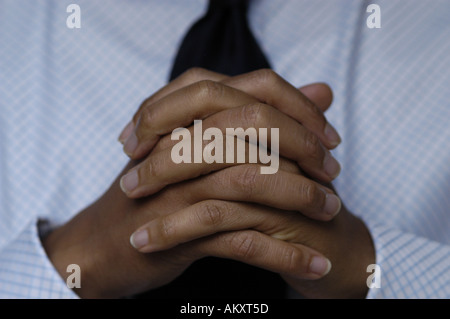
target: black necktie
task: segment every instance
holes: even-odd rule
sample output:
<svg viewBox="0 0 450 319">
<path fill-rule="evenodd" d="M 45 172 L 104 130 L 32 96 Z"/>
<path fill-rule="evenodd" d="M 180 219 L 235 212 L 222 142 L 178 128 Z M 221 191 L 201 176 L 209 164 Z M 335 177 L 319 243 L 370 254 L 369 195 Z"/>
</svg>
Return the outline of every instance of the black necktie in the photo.
<svg viewBox="0 0 450 319">
<path fill-rule="evenodd" d="M 235 75 L 248 72 L 262 68 L 269 68 L 269 64 L 248 27 L 247 16 L 248 0 L 210 0 L 207 14 L 196 22 L 187 33 L 181 45 L 173 66 L 170 79 L 173 79 L 191 67 L 201 67 L 228 75 Z M 231 260 L 207 257 L 192 264 L 183 274 L 168 285 L 155 289 L 139 296 L 145 298 L 219 298 L 223 297 L 250 298 L 280 298 L 284 296 L 286 285 L 278 275 L 264 270 Z"/>
<path fill-rule="evenodd" d="M 210 0 L 208 10 L 205 16 L 196 22 L 187 33 L 180 47 L 174 63 L 170 78 L 173 79 L 191 67 L 202 67 L 210 70 L 229 75 L 235 75 L 263 68 L 270 68 L 269 63 L 258 45 L 249 28 L 247 20 L 247 14 L 248 0 Z"/>
</svg>

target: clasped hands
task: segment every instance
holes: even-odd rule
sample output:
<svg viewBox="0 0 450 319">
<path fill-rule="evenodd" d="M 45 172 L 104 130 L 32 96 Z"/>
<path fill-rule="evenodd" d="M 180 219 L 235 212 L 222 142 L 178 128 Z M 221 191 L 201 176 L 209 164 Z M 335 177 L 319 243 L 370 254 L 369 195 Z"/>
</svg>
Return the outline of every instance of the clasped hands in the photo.
<svg viewBox="0 0 450 319">
<path fill-rule="evenodd" d="M 333 100 L 331 90 L 324 84 L 314 84 L 297 89 L 269 69 L 231 77 L 201 69 L 191 69 L 145 100 L 119 137 L 131 161 L 104 195 L 66 224 L 55 230 L 43 241 L 48 255 L 62 276 L 65 264 L 79 262 L 85 275 L 82 287 L 76 292 L 82 297 L 120 297 L 145 291 L 168 283 L 181 274 L 193 261 L 208 256 L 230 258 L 278 273 L 293 288 L 306 297 L 364 297 L 367 293 L 365 268 L 375 260 L 370 234 L 362 221 L 347 211 L 329 183 L 339 174 L 340 167 L 329 151 L 340 143 L 340 137 L 323 115 Z M 169 136 L 173 129 L 186 126 L 192 133 L 194 119 L 203 119 L 203 129 L 214 126 L 225 132 L 225 128 L 279 128 L 279 171 L 274 174 L 260 175 L 260 163 L 174 163 L 171 159 L 171 150 L 175 143 Z"/>
</svg>

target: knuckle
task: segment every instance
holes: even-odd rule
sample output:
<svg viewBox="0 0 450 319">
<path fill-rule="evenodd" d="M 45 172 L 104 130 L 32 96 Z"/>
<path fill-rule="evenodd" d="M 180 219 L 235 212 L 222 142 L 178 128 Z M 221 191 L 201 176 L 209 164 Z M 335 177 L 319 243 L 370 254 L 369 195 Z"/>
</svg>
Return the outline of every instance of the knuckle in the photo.
<svg viewBox="0 0 450 319">
<path fill-rule="evenodd" d="M 246 105 L 242 107 L 241 118 L 244 122 L 245 126 L 249 128 L 251 127 L 255 128 L 260 126 L 264 126 L 264 121 L 266 115 L 267 117 L 267 109 L 264 104 L 260 103 L 254 103 L 256 104 L 252 104 Z"/>
<path fill-rule="evenodd" d="M 151 123 L 155 123 L 155 114 L 154 110 L 150 107 L 146 107 L 142 109 L 139 120 L 139 126 L 144 126 L 148 128 L 153 124 Z"/>
<path fill-rule="evenodd" d="M 254 258 L 257 254 L 258 250 L 257 237 L 255 232 L 239 232 L 230 237 L 230 244 L 232 251 L 233 255 L 239 259 L 243 259 L 245 260 Z"/>
<path fill-rule="evenodd" d="M 146 179 L 157 177 L 162 169 L 160 161 L 159 161 L 154 157 L 149 157 L 145 162 L 141 169 L 142 175 L 143 180 L 148 180 Z"/>
<path fill-rule="evenodd" d="M 307 98 L 305 98 L 304 102 L 304 106 L 313 116 L 314 117 L 320 119 L 324 124 L 325 126 L 325 118 L 322 112 L 312 101 Z"/>
<path fill-rule="evenodd" d="M 246 194 L 250 196 L 255 193 L 256 188 L 257 184 L 257 180 L 259 175 L 259 165 L 242 165 L 241 169 L 238 172 L 234 179 L 237 190 Z"/>
<path fill-rule="evenodd" d="M 176 228 L 170 218 L 166 217 L 167 218 L 162 218 L 160 221 L 159 230 L 160 228 L 160 236 L 163 241 L 167 241 L 174 237 L 175 235 Z"/>
<path fill-rule="evenodd" d="M 276 82 L 280 79 L 280 77 L 276 72 L 271 69 L 261 69 L 255 72 L 259 81 L 263 84 L 272 84 Z"/>
<path fill-rule="evenodd" d="M 314 133 L 310 131 L 306 131 L 305 135 L 304 136 L 304 145 L 306 154 L 310 157 L 314 159 L 323 159 L 324 155 L 324 151 L 322 147 L 319 139 Z M 320 162 L 320 166 L 322 164 L 321 160 Z"/>
<path fill-rule="evenodd" d="M 198 67 L 192 67 L 186 71 L 181 75 L 182 77 L 194 82 L 196 82 L 204 79 L 206 71 L 205 69 Z"/>
<path fill-rule="evenodd" d="M 132 121 L 136 124 L 138 122 L 142 115 L 143 110 L 147 108 L 147 106 L 146 106 L 150 98 L 148 98 L 143 102 L 139 108 L 135 113 L 133 116 Z"/>
<path fill-rule="evenodd" d="M 205 99 L 207 100 L 216 99 L 220 98 L 223 94 L 224 93 L 224 89 L 223 85 L 217 82 L 210 80 L 201 80 L 194 85 L 195 90 L 195 94 L 194 94 L 196 98 L 201 100 Z"/>
<path fill-rule="evenodd" d="M 283 255 L 283 259 L 284 271 L 289 274 L 290 273 L 298 273 L 299 269 L 303 268 L 304 262 L 304 255 L 302 251 L 302 250 L 294 248 L 295 247 L 291 247 L 287 248 Z"/>
<path fill-rule="evenodd" d="M 201 224 L 209 226 L 216 226 L 222 223 L 225 217 L 227 209 L 224 203 L 216 201 L 205 201 L 202 207 L 197 213 L 197 218 Z"/>
<path fill-rule="evenodd" d="M 316 203 L 318 196 L 318 192 L 315 186 L 311 183 L 305 182 L 300 184 L 300 193 L 302 197 L 303 204 L 309 207 L 314 205 Z"/>
</svg>

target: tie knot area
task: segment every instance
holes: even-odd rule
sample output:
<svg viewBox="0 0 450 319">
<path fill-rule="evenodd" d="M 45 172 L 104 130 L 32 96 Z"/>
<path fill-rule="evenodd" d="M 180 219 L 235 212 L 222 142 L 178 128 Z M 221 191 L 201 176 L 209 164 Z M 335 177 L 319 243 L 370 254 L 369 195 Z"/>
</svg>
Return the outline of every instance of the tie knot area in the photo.
<svg viewBox="0 0 450 319">
<path fill-rule="evenodd" d="M 218 10 L 224 10 L 229 9 L 234 10 L 232 9 L 238 10 L 244 12 L 246 12 L 248 5 L 249 0 L 209 0 L 209 11 Z"/>
</svg>

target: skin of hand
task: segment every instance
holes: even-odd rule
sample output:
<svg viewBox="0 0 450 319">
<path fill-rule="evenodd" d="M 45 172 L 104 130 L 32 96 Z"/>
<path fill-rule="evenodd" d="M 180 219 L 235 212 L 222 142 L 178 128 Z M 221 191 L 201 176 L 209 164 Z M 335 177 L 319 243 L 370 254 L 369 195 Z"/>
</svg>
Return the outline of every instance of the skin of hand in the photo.
<svg viewBox="0 0 450 319">
<path fill-rule="evenodd" d="M 224 189 L 231 189 L 236 186 L 237 176 L 252 176 L 247 174 L 242 174 L 242 169 L 251 170 L 241 165 L 211 173 L 206 176 L 190 181 L 168 186 L 156 194 L 143 199 L 131 200 L 124 195 L 119 186 L 119 182 L 123 172 L 102 197 L 67 223 L 53 231 L 42 241 L 49 257 L 62 277 L 67 276 L 65 271 L 68 264 L 75 263 L 80 265 L 83 275 L 83 285 L 77 292 L 82 297 L 120 297 L 140 292 L 166 284 L 172 280 L 194 261 L 205 256 L 215 256 L 238 260 L 276 272 L 304 279 L 317 279 L 329 272 L 329 266 L 323 255 L 314 250 L 299 244 L 290 243 L 254 230 L 245 230 L 221 233 L 184 243 L 168 250 L 150 254 L 141 254 L 130 245 L 129 239 L 132 232 L 147 222 L 193 206 L 199 208 L 197 212 L 198 218 L 215 223 L 214 214 L 218 202 L 225 203 L 233 199 L 234 194 L 228 194 L 226 200 L 220 200 Z M 324 192 L 310 182 L 300 188 L 305 191 L 306 203 L 324 202 Z M 252 198 L 255 184 L 250 179 L 240 179 L 243 191 L 247 190 L 247 198 Z M 252 208 L 255 212 L 267 208 L 255 204 L 233 203 L 235 208 L 241 211 Z M 287 160 L 283 160 L 279 173 L 293 174 L 292 167 Z M 311 86 L 304 89 L 312 94 L 317 89 L 319 103 L 324 87 Z M 279 192 L 272 190 L 271 196 L 282 198 L 281 188 Z M 282 205 L 281 200 L 274 199 L 270 204 L 276 207 Z M 298 199 L 297 187 L 289 197 Z M 135 166 L 138 162 L 130 162 L 125 171 Z M 215 180 L 216 187 L 204 184 Z M 209 190 L 204 194 L 200 193 L 202 188 Z M 296 182 L 303 185 L 305 178 Z M 289 257 L 290 263 L 281 262 Z M 325 193 L 332 193 L 324 187 Z M 255 203 L 260 200 L 256 196 Z M 193 187 L 194 181 L 198 186 Z M 246 184 L 252 182 L 251 187 Z"/>
<path fill-rule="evenodd" d="M 220 170 L 194 180 L 171 185 L 152 196 L 137 200 L 127 198 L 120 188 L 118 178 L 103 196 L 64 225 L 56 229 L 43 239 L 43 244 L 49 258 L 63 278 L 67 277 L 66 268 L 69 264 L 78 264 L 81 269 L 81 288 L 74 291 L 82 298 L 109 298 L 122 297 L 142 292 L 166 284 L 178 276 L 194 261 L 209 256 L 233 259 L 275 272 L 309 280 L 321 278 L 329 271 L 328 261 L 321 253 L 303 245 L 288 242 L 277 237 L 277 230 L 272 236 L 250 229 L 221 232 L 197 240 L 185 241 L 170 249 L 149 254 L 143 254 L 130 245 L 130 236 L 134 230 L 150 221 L 159 219 L 189 208 L 189 218 L 192 223 L 209 227 L 219 225 L 222 218 L 229 219 L 223 213 L 223 206 L 244 216 L 251 213 L 262 217 L 268 208 L 264 206 L 217 199 L 222 197 L 224 187 L 230 189 L 237 185 L 234 181 L 242 172 L 246 165 L 240 165 Z M 161 238 L 171 238 L 173 229 L 168 224 L 158 228 Z M 272 190 L 272 196 L 280 199 L 272 205 L 278 205 L 282 202 L 284 189 Z M 281 164 L 279 173 L 288 173 L 295 165 Z M 241 186 L 245 196 L 253 196 L 251 189 L 245 182 Z M 294 198 L 294 189 L 289 196 Z M 230 193 L 227 198 L 232 198 Z"/>
<path fill-rule="evenodd" d="M 225 136 L 227 128 L 267 128 L 279 128 L 279 155 L 296 162 L 302 170 L 310 176 L 324 182 L 330 182 L 339 174 L 340 168 L 339 163 L 334 159 L 329 150 L 339 144 L 340 138 L 334 129 L 326 120 L 321 109 L 301 92 L 271 70 L 261 70 L 233 77 L 228 77 L 201 69 L 192 69 L 183 74 L 144 102 L 136 113 L 131 123 L 126 126 L 119 139 L 124 142 L 124 150 L 133 159 L 143 159 L 155 145 L 164 136 L 160 149 L 165 149 L 169 152 L 170 139 L 167 134 L 179 127 L 190 126 L 195 119 L 203 119 L 203 127 L 215 127 L 220 129 Z M 202 175 L 223 167 L 223 165 L 178 165 L 167 159 L 167 155 L 160 152 L 146 158 L 123 177 L 121 185 L 126 194 L 131 198 L 136 198 L 151 195 L 166 185 Z M 325 90 L 331 102 L 331 90 L 323 84 L 321 89 Z"/>
<path fill-rule="evenodd" d="M 252 204 L 237 205 L 233 203 L 221 201 L 213 201 L 207 212 L 194 205 L 174 213 L 154 219 L 145 225 L 139 228 L 139 232 L 144 232 L 148 238 L 148 243 L 137 248 L 141 252 L 150 254 L 176 248 L 177 245 L 217 234 L 250 229 L 283 241 L 312 248 L 328 257 L 333 266 L 327 275 L 317 280 L 309 280 L 293 275 L 288 272 L 280 272 L 283 279 L 294 289 L 307 298 L 363 298 L 367 295 L 368 289 L 366 282 L 368 275 L 366 271 L 368 265 L 375 263 L 375 254 L 370 233 L 362 221 L 353 215 L 343 206 L 337 216 L 329 222 L 313 220 L 293 211 L 288 212 L 269 207 Z M 293 255 L 285 255 L 281 261 L 292 271 L 295 267 L 289 267 L 299 255 L 292 251 Z M 247 244 L 246 256 L 253 257 L 255 252 L 250 248 L 251 244 Z M 198 217 L 199 211 L 203 212 L 204 217 Z M 253 243 L 257 238 L 248 241 Z"/>
<path fill-rule="evenodd" d="M 176 213 L 154 220 L 142 227 L 135 234 L 139 241 L 138 249 L 143 252 L 154 252 L 172 248 L 179 244 L 221 232 L 251 229 L 291 242 L 304 244 L 309 247 L 313 247 L 332 256 L 336 265 L 332 273 L 323 279 L 311 282 L 285 275 L 285 280 L 306 297 L 364 297 L 367 292 L 366 280 L 367 276 L 366 269 L 368 265 L 374 262 L 374 250 L 370 235 L 363 222 L 351 214 L 343 206 L 339 216 L 334 220 L 324 224 L 295 214 L 280 214 L 279 210 L 270 209 L 273 216 L 264 213 L 248 214 L 253 211 L 250 206 L 244 213 L 229 203 L 217 202 L 209 211 L 209 215 L 214 222 L 206 226 L 190 216 L 198 216 L 199 209 L 193 206 Z M 245 112 L 236 109 L 236 95 L 230 88 L 238 88 L 259 97 L 258 101 L 249 100 L 250 105 L 245 106 L 247 110 L 258 109 L 250 114 L 261 114 L 267 107 L 261 103 L 270 100 L 272 104 L 307 127 L 317 130 L 317 123 L 324 128 L 324 118 L 315 118 L 316 128 L 311 124 L 314 120 L 298 117 L 292 109 L 286 109 L 280 97 L 273 93 L 270 97 L 263 93 L 274 87 L 280 92 L 290 92 L 285 82 L 277 88 L 281 80 L 271 72 L 263 77 L 269 85 L 263 86 L 262 92 L 258 92 L 255 88 L 243 87 L 241 83 L 247 84 L 255 79 L 243 76 L 237 80 L 210 73 L 205 77 L 227 84 L 223 87 L 216 82 L 202 82 L 203 87 L 194 87 L 195 89 L 208 92 L 196 93 L 189 78 L 184 81 L 185 86 L 181 94 L 177 82 L 162 99 L 150 98 L 141 107 L 130 124 L 126 127 L 119 139 L 125 142 L 124 150 L 133 158 L 138 158 L 154 145 L 170 128 L 186 125 L 194 119 L 176 107 L 174 100 L 178 94 L 193 96 L 193 104 L 184 111 L 194 109 L 193 114 L 207 120 L 214 117 L 214 111 L 221 116 L 221 121 L 212 121 L 216 126 L 222 124 L 222 128 L 241 124 L 245 127 L 267 127 L 268 121 L 248 121 Z M 290 123 L 286 118 L 278 117 L 278 127 L 284 125 L 286 146 L 280 146 L 282 155 L 293 160 L 308 173 L 323 181 L 330 181 L 334 176 L 320 174 L 320 167 L 309 166 L 309 162 L 298 160 L 304 158 L 304 154 L 295 154 L 289 153 L 295 140 L 306 140 L 300 131 L 296 133 L 296 123 Z M 159 180 L 145 169 L 147 165 L 154 168 L 155 159 L 149 157 L 134 170 L 143 188 L 130 190 L 122 186 L 129 197 L 138 197 L 153 193 L 168 184 L 165 180 Z M 246 180 L 251 180 L 252 195 L 264 193 L 255 202 L 286 210 L 295 208 L 274 206 L 264 200 L 268 194 L 261 191 L 261 186 L 272 189 L 279 189 L 281 181 L 290 180 L 287 176 L 277 179 L 258 176 L 256 169 L 250 174 L 247 169 L 243 175 Z M 158 159 L 155 161 L 169 163 L 167 169 L 159 169 L 173 172 L 173 175 L 161 174 L 174 183 L 189 177 L 189 173 L 183 175 L 182 171 L 190 171 L 181 165 L 170 167 L 170 161 Z M 230 96 L 235 97 L 216 110 L 210 107 L 227 89 Z M 168 153 L 160 150 L 171 146 L 167 139 L 162 139 L 157 154 L 163 158 L 168 158 Z M 336 145 L 318 132 L 318 140 L 330 149 Z M 209 173 L 212 170 L 219 169 L 210 165 L 208 172 L 197 167 L 192 177 Z M 271 113 L 269 108 L 266 113 L 273 127 L 278 113 Z M 307 208 L 301 207 L 302 214 L 320 220 L 317 215 L 309 214 Z M 172 114 L 180 113 L 179 117 L 170 117 L 171 122 L 167 122 L 164 112 Z M 317 155 L 311 163 L 326 163 L 317 160 Z M 247 96 L 238 97 L 246 102 Z M 154 121 L 140 120 L 149 117 Z M 223 108 L 229 115 L 223 116 Z M 289 139 L 289 132 L 295 138 Z M 274 233 L 275 228 L 282 232 Z M 163 123 L 158 127 L 155 122 Z M 247 198 L 238 200 L 252 201 Z M 223 118 L 229 119 L 225 124 Z M 321 152 L 314 151 L 315 156 Z M 245 118 L 244 123 L 238 120 Z M 224 188 L 225 193 L 231 192 Z M 315 142 L 310 144 L 319 145 Z"/>
<path fill-rule="evenodd" d="M 327 276 L 315 281 L 301 279 L 288 274 L 282 275 L 287 283 L 302 295 L 308 298 L 365 298 L 368 292 L 367 279 L 371 273 L 367 273 L 367 266 L 375 263 L 375 250 L 371 235 L 363 221 L 355 216 L 343 205 L 335 219 L 327 223 L 310 220 L 297 214 L 292 216 L 297 220 L 296 224 L 292 221 L 291 227 L 295 227 L 298 237 L 294 240 L 289 238 L 290 242 L 300 243 L 317 250 L 329 257 L 333 266 Z"/>
</svg>

